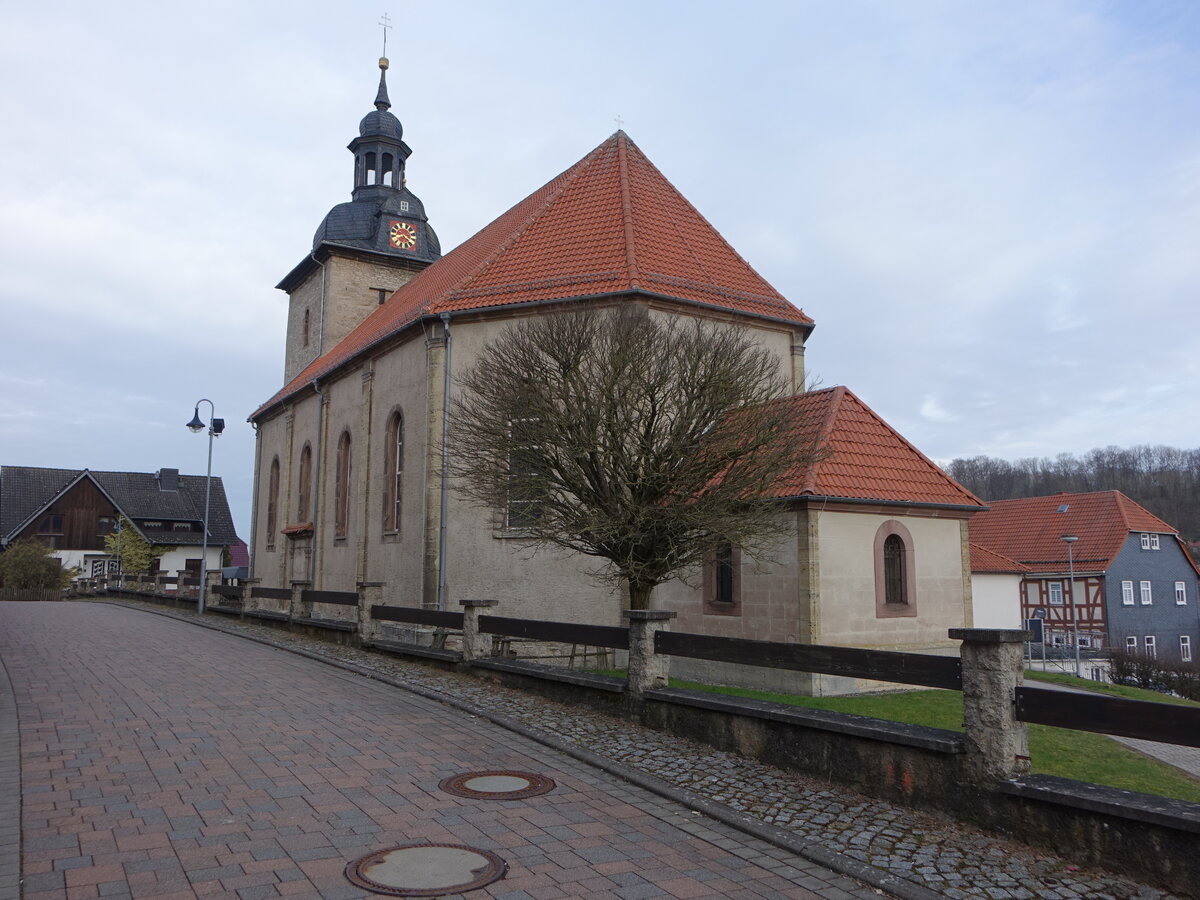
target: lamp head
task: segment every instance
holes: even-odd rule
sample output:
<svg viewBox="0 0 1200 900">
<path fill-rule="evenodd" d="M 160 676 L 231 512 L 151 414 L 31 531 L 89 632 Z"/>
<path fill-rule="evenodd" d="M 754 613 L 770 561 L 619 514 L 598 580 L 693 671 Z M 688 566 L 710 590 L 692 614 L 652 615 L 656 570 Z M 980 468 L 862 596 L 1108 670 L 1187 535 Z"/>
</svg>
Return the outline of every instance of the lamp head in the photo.
<svg viewBox="0 0 1200 900">
<path fill-rule="evenodd" d="M 1059 538 L 1068 544 L 1072 544 L 1078 540 L 1078 536 L 1074 535 L 1063 535 Z"/>
<path fill-rule="evenodd" d="M 194 433 L 198 433 L 204 429 L 205 425 L 201 420 L 198 413 L 198 405 L 195 409 L 193 419 L 185 426 L 188 428 Z"/>
<path fill-rule="evenodd" d="M 211 429 L 214 436 L 219 436 L 224 430 L 225 426 L 225 422 L 223 418 L 213 418 L 211 421 Z"/>
</svg>

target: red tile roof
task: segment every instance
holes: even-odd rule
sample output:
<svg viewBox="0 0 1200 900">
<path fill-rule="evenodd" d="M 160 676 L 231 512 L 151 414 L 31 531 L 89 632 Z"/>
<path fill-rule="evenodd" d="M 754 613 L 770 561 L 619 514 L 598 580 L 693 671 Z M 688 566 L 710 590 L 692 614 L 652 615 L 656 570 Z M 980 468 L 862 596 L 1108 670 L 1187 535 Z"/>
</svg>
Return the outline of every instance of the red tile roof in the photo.
<svg viewBox="0 0 1200 900">
<path fill-rule="evenodd" d="M 640 292 L 810 327 L 813 321 L 766 282 L 682 196 L 621 130 L 576 164 L 530 195 L 398 290 L 334 348 L 313 362 L 257 411 L 256 415 L 425 316 L 550 300 L 583 298 Z"/>
<path fill-rule="evenodd" d="M 797 434 L 802 440 L 818 433 L 829 454 L 815 463 L 782 479 L 773 495 L 780 498 L 810 496 L 869 501 L 883 501 L 982 509 L 984 504 L 950 477 L 893 429 L 847 388 L 840 386 L 798 395 L 787 400 L 795 409 Z"/>
<path fill-rule="evenodd" d="M 969 545 L 971 573 L 983 574 L 1022 574 L 1029 571 L 1029 567 L 975 543 L 970 541 Z"/>
<path fill-rule="evenodd" d="M 1071 554 L 1076 567 L 1091 570 L 1107 570 L 1131 532 L 1150 532 L 1176 536 L 1176 530 L 1119 491 L 1081 492 L 992 502 L 989 510 L 974 517 L 970 525 L 970 539 L 989 549 L 1024 563 L 1034 571 L 1064 571 L 1068 566 L 1069 556 L 1066 542 L 1060 540 L 1063 535 L 1077 535 Z"/>
</svg>

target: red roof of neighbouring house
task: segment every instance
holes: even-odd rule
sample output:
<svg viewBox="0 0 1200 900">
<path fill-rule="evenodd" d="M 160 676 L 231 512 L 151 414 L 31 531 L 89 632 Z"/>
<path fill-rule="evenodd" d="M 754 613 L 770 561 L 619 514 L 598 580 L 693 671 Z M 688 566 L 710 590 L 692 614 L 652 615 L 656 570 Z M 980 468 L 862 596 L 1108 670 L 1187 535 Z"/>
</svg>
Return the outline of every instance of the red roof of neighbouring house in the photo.
<svg viewBox="0 0 1200 900">
<path fill-rule="evenodd" d="M 617 132 L 576 164 L 533 193 L 403 286 L 335 347 L 313 362 L 257 411 L 257 415 L 423 317 L 518 304 L 642 293 L 810 327 L 813 320 L 783 297 L 754 270 L 656 168 L 622 130 Z"/>
<path fill-rule="evenodd" d="M 773 495 L 778 498 L 812 496 L 865 501 L 879 501 L 983 509 L 983 503 L 949 476 L 898 433 L 847 388 L 841 386 L 802 394 L 783 401 L 792 404 L 795 412 L 797 437 L 801 440 L 819 439 L 827 454 L 824 458 L 782 479 Z"/>
<path fill-rule="evenodd" d="M 970 541 L 969 545 L 971 573 L 979 574 L 1021 574 L 1029 571 L 1029 567 L 975 543 Z"/>
<path fill-rule="evenodd" d="M 1060 539 L 1064 535 L 1078 536 L 1070 555 L 1077 568 L 1107 570 L 1124 545 L 1130 532 L 1148 532 L 1169 535 L 1178 541 L 1177 531 L 1118 490 L 1082 493 L 1061 493 L 1047 496 L 997 501 L 990 504 L 990 509 L 971 520 L 970 538 L 988 549 L 1024 563 L 1034 571 L 1062 571 L 1069 566 L 1068 544 Z"/>
</svg>

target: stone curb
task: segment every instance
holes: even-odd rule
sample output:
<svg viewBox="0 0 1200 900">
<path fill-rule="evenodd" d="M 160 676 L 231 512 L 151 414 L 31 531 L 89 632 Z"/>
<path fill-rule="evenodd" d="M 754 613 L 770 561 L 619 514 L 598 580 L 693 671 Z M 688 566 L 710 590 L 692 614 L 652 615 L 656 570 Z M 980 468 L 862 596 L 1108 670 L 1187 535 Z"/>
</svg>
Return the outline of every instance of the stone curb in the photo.
<svg viewBox="0 0 1200 900">
<path fill-rule="evenodd" d="M 608 773 L 643 789 L 706 815 L 726 825 L 903 900 L 943 900 L 944 895 L 818 845 L 784 830 L 739 813 L 731 808 L 632 768 L 615 762 L 577 745 L 545 733 L 505 716 L 490 712 L 437 691 L 407 682 L 340 660 L 209 622 L 197 621 L 169 610 L 147 609 L 111 599 L 101 599 L 106 603 L 137 611 L 163 616 L 255 642 L 326 664 L 415 694 L 476 716 Z"/>
</svg>

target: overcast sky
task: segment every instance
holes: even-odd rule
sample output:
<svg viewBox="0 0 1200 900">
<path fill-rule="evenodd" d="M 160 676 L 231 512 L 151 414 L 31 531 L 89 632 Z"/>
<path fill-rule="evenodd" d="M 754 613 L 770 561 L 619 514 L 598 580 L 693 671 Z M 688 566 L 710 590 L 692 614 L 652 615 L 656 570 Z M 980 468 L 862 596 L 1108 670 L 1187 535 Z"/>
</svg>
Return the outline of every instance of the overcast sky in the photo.
<svg viewBox="0 0 1200 900">
<path fill-rule="evenodd" d="M 0 463 L 203 474 L 207 439 L 184 430 L 198 397 L 210 398 L 229 426 L 214 448 L 213 472 L 224 477 L 240 533 L 248 535 L 254 439 L 245 417 L 281 386 L 286 296 L 272 287 L 304 256 L 327 209 L 350 198 L 353 156 L 345 149 L 376 95 L 382 12 L 391 14 L 389 92 L 413 152 L 406 174 L 448 251 L 614 132 L 616 116 L 639 147 L 768 281 L 816 320 L 806 360 L 827 386 L 844 383 L 931 458 L 1052 456 L 1112 444 L 1200 445 L 1200 297 L 1200 4 L 1192 2 L 637 2 L 330 2 L 78 3 L 0 5 Z"/>
</svg>

